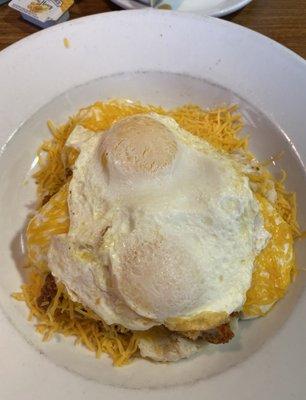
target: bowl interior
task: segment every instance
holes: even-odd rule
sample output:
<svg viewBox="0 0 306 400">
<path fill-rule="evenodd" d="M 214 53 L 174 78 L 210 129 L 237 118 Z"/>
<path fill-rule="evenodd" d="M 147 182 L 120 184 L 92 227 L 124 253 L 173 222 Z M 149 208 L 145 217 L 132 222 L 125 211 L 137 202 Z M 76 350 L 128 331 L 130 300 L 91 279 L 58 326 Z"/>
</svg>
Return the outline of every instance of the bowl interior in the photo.
<svg viewBox="0 0 306 400">
<path fill-rule="evenodd" d="M 284 157 L 272 166 L 274 174 L 278 174 L 282 168 L 288 172 L 287 187 L 297 193 L 299 220 L 302 222 L 306 215 L 305 174 L 297 153 L 282 128 L 269 120 L 264 113 L 230 91 L 206 81 L 179 74 L 148 72 L 138 72 L 108 76 L 74 88 L 54 99 L 40 109 L 16 131 L 4 147 L 0 160 L 0 169 L 2 173 L 2 184 L 0 190 L 0 207 L 4 211 L 0 220 L 2 265 L 0 272 L 0 285 L 1 289 L 0 304 L 11 322 L 31 345 L 43 353 L 53 362 L 87 378 L 112 385 L 134 388 L 157 387 L 190 383 L 222 372 L 232 366 L 241 362 L 252 354 L 278 331 L 291 312 L 305 284 L 305 274 L 300 274 L 285 299 L 280 302 L 266 318 L 240 322 L 240 332 L 230 344 L 217 346 L 208 345 L 202 353 L 190 359 L 173 364 L 156 364 L 148 361 L 138 360 L 124 368 L 113 368 L 109 359 L 105 356 L 98 360 L 84 348 L 73 346 L 73 340 L 56 336 L 51 342 L 43 343 L 40 336 L 34 332 L 33 324 L 27 321 L 27 310 L 24 304 L 11 299 L 10 294 L 18 289 L 24 278 L 23 267 L 25 250 L 24 229 L 29 212 L 33 209 L 35 198 L 35 186 L 30 177 L 36 164 L 35 153 L 41 142 L 50 136 L 46 124 L 49 119 L 58 124 L 65 122 L 68 116 L 73 114 L 80 108 L 100 99 L 123 98 L 169 107 L 192 103 L 205 107 L 210 107 L 222 104 L 238 104 L 245 122 L 244 133 L 250 135 L 251 149 L 261 161 L 284 151 Z M 297 242 L 297 256 L 299 266 L 306 255 L 306 249 Z"/>
</svg>

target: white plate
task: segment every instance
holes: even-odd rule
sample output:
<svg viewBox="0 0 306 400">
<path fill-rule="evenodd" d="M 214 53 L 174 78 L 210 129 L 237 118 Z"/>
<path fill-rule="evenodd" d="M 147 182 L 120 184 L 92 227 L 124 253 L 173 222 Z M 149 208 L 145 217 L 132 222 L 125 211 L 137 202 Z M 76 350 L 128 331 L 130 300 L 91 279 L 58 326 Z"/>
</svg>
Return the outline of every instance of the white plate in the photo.
<svg viewBox="0 0 306 400">
<path fill-rule="evenodd" d="M 306 64 L 301 58 L 274 42 L 251 31 L 221 20 L 189 14 L 144 10 L 108 13 L 75 20 L 35 34 L 0 53 L 0 143 L 2 150 L 0 161 L 1 180 L 0 193 L 0 227 L 1 237 L 0 302 L 2 310 L 0 314 L 0 400 L 65 399 L 182 399 L 234 399 L 286 400 L 290 398 L 303 399 L 306 395 L 305 366 L 306 355 L 305 336 L 306 295 L 302 292 L 305 285 L 306 275 L 302 270 L 286 298 L 265 318 L 241 324 L 241 335 L 228 345 L 208 348 L 204 353 L 192 359 L 169 365 L 154 364 L 141 359 L 122 369 L 113 368 L 107 357 L 97 360 L 83 348 L 73 346 L 72 341 L 58 338 L 49 343 L 43 343 L 27 321 L 25 306 L 12 300 L 9 295 L 22 283 L 21 264 L 23 245 L 21 232 L 29 207 L 35 196 L 33 182 L 24 184 L 30 173 L 36 147 L 48 134 L 45 123 L 50 118 L 59 124 L 80 107 L 99 98 L 103 99 L 122 96 L 167 106 L 172 106 L 190 101 L 206 106 L 226 101 L 239 103 L 246 122 L 246 131 L 250 133 L 252 148 L 261 159 L 284 149 L 285 154 L 279 165 L 288 171 L 288 186 L 298 193 L 299 219 L 305 223 L 306 210 L 305 175 L 303 163 L 306 159 L 305 112 L 306 96 Z M 298 243 L 298 263 L 305 268 L 306 247 Z M 63 45 L 63 38 L 68 38 L 71 44 L 69 50 Z"/>
<path fill-rule="evenodd" d="M 196 14 L 205 15 L 219 17 L 225 16 L 238 10 L 242 8 L 253 0 L 162 0 L 158 5 L 158 6 L 167 4 L 172 6 L 173 10 L 180 11 L 198 13 Z M 149 7 L 144 3 L 151 3 L 147 0 L 142 0 L 138 1 L 132 0 L 110 0 L 115 4 L 125 9 L 141 9 Z"/>
</svg>

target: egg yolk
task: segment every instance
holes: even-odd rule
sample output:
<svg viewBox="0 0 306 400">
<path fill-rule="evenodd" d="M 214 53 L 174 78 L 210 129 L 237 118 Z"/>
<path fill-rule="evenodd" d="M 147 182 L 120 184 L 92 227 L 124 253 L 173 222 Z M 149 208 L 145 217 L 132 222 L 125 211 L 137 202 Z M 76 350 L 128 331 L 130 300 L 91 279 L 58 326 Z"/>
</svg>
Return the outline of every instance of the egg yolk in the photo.
<svg viewBox="0 0 306 400">
<path fill-rule="evenodd" d="M 101 157 L 102 165 L 105 166 L 109 163 L 126 172 L 147 172 L 154 173 L 172 163 L 177 151 L 177 145 L 170 131 L 161 123 L 151 118 L 144 116 L 134 116 L 126 119 L 116 124 L 109 133 L 105 135 L 102 142 Z"/>
</svg>

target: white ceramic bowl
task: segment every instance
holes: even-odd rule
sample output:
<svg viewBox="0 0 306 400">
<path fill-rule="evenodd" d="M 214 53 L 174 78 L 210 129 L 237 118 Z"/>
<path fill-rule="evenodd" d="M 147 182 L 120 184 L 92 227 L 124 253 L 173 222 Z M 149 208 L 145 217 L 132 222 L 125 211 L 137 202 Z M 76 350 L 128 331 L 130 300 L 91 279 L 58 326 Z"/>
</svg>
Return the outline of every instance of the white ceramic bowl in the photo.
<svg viewBox="0 0 306 400">
<path fill-rule="evenodd" d="M 171 6 L 173 10 L 196 13 L 200 15 L 208 15 L 217 17 L 221 17 L 227 15 L 236 11 L 242 8 L 253 0 L 165 0 L 161 2 L 157 2 L 157 6 L 166 4 Z M 150 0 L 111 0 L 112 2 L 125 9 L 142 9 L 150 5 Z"/>
<path fill-rule="evenodd" d="M 241 334 L 228 345 L 207 348 L 205 352 L 189 360 L 168 365 L 139 360 L 124 368 L 113 368 L 107 356 L 98 361 L 83 348 L 73 346 L 73 340 L 59 338 L 43 344 L 26 318 L 27 312 L 25 305 L 11 300 L 10 293 L 16 290 L 22 281 L 22 263 L 24 248 L 22 232 L 28 212 L 35 197 L 35 189 L 30 177 L 36 148 L 47 135 L 46 120 L 51 119 L 57 123 L 62 122 L 82 106 L 99 99 L 122 97 L 168 106 L 193 102 L 207 107 L 225 102 L 238 102 L 246 122 L 245 132 L 251 133 L 251 147 L 261 160 L 284 149 L 285 154 L 278 166 L 288 171 L 288 187 L 297 192 L 300 222 L 305 221 L 306 211 L 305 174 L 303 163 L 306 159 L 305 113 L 306 95 L 306 66 L 302 59 L 271 40 L 228 22 L 186 14 L 162 12 L 147 10 L 135 12 L 118 12 L 93 16 L 66 23 L 31 36 L 0 53 L 0 139 L 2 147 L 0 162 L 1 177 L 0 198 L 1 217 L 0 324 L 0 368 L 1 374 L 0 393 L 5 393 L 4 399 L 64 398 L 95 399 L 110 396 L 115 399 L 142 399 L 191 398 L 228 399 L 271 399 L 306 398 L 306 386 L 304 378 L 306 352 L 306 326 L 304 322 L 306 309 L 306 295 L 301 293 L 305 285 L 305 273 L 301 272 L 286 298 L 265 318 L 241 323 Z M 297 247 L 299 266 L 304 267 L 305 247 L 300 242 Z M 68 38 L 71 46 L 67 49 L 63 44 L 63 38 Z"/>
</svg>

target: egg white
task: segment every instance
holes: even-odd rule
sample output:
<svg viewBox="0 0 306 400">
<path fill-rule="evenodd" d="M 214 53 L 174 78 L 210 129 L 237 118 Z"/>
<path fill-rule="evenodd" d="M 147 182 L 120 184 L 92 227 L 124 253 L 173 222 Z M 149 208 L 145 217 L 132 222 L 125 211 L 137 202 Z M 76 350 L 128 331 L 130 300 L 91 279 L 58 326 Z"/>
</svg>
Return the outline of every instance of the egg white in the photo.
<svg viewBox="0 0 306 400">
<path fill-rule="evenodd" d="M 82 303 L 92 309 L 108 323 L 118 323 L 130 329 L 145 330 L 174 318 L 192 318 L 206 312 L 224 313 L 229 314 L 242 308 L 251 280 L 255 257 L 266 244 L 269 235 L 264 228 L 257 201 L 251 190 L 248 178 L 244 176 L 237 161 L 217 151 L 205 141 L 180 128 L 173 119 L 155 114 L 130 117 L 113 125 L 109 131 L 95 134 L 80 127 L 76 128 L 70 136 L 66 145 L 80 148 L 80 154 L 75 165 L 69 189 L 69 199 L 70 229 L 68 234 L 55 237 L 48 253 L 48 264 L 55 277 L 64 283 L 70 292 Z"/>
</svg>

